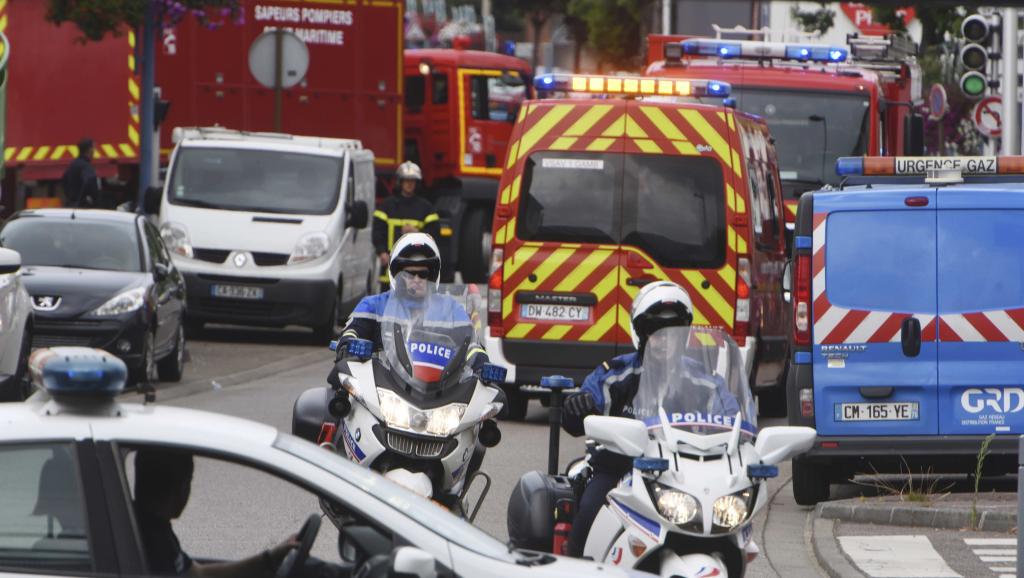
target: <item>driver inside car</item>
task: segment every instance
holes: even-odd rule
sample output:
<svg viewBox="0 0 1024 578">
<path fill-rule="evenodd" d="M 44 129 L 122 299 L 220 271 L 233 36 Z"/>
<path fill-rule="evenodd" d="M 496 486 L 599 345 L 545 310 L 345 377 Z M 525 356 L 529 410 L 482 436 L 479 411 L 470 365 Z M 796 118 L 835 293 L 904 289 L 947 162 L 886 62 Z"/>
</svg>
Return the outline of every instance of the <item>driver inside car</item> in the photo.
<svg viewBox="0 0 1024 578">
<path fill-rule="evenodd" d="M 189 500 L 194 467 L 192 455 L 184 452 L 155 449 L 140 449 L 134 459 L 135 483 L 134 511 L 150 573 L 163 576 L 242 577 L 274 577 L 289 551 L 299 546 L 296 536 L 292 536 L 272 548 L 245 559 L 231 562 L 197 563 L 184 552 L 170 522 L 181 516 Z M 337 566 L 309 557 L 298 576 L 331 578 L 349 576 L 348 572 Z"/>
</svg>

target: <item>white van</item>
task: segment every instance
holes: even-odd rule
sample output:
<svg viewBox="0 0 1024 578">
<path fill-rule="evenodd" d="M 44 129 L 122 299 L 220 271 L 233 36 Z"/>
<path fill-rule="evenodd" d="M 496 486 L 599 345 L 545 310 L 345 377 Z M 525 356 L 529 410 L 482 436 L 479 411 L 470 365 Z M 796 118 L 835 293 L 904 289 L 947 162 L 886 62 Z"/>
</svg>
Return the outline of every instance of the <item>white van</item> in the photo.
<svg viewBox="0 0 1024 578">
<path fill-rule="evenodd" d="M 187 284 L 187 321 L 195 328 L 207 322 L 270 326 L 301 325 L 313 328 L 318 337 L 333 338 L 356 301 L 371 291 L 377 268 L 367 216 L 374 201 L 373 153 L 354 140 L 307 137 L 273 133 L 251 133 L 218 128 L 179 128 L 174 129 L 174 148 L 164 188 L 147 194 L 146 211 L 158 213 L 161 234 Z"/>
</svg>

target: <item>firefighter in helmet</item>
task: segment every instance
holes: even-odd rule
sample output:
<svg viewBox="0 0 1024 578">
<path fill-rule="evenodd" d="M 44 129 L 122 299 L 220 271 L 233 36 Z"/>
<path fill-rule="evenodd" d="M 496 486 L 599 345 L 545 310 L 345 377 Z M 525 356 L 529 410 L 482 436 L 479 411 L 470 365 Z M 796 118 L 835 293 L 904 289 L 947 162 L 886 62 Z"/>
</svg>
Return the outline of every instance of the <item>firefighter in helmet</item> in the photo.
<svg viewBox="0 0 1024 578">
<path fill-rule="evenodd" d="M 380 282 L 387 283 L 387 272 L 392 248 L 399 237 L 406 233 L 419 232 L 427 233 L 436 240 L 438 236 L 439 216 L 431 203 L 417 194 L 423 176 L 419 165 L 407 160 L 398 167 L 396 176 L 399 184 L 399 193 L 384 200 L 374 212 L 373 243 L 383 271 Z"/>
</svg>

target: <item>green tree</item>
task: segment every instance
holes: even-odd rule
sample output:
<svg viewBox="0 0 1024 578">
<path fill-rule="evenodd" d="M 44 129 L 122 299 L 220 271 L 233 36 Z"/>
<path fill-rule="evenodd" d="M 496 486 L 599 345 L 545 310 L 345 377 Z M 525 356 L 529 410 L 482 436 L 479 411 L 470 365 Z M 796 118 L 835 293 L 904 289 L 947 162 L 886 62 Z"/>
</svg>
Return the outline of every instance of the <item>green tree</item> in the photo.
<svg viewBox="0 0 1024 578">
<path fill-rule="evenodd" d="M 588 34 L 588 43 L 598 58 L 600 66 L 609 65 L 621 69 L 633 69 L 638 65 L 643 52 L 642 48 L 645 32 L 644 17 L 655 0 L 570 0 L 568 10 L 569 15 L 586 23 Z"/>
<path fill-rule="evenodd" d="M 565 13 L 569 0 L 494 0 L 493 9 L 495 13 L 515 14 L 528 23 L 531 30 L 531 35 L 533 43 L 532 65 L 535 69 L 540 61 L 540 52 L 541 36 L 544 26 L 553 16 Z"/>
<path fill-rule="evenodd" d="M 835 11 L 828 8 L 827 2 L 819 2 L 820 7 L 816 10 L 806 11 L 801 9 L 798 5 L 794 5 L 791 9 L 791 15 L 798 23 L 800 27 L 804 32 L 811 33 L 817 32 L 824 35 L 834 25 Z"/>
<path fill-rule="evenodd" d="M 74 23 L 82 31 L 84 38 L 90 41 L 98 41 L 108 34 L 119 35 L 125 31 L 125 24 L 133 29 L 140 27 L 143 22 L 148 1 L 156 3 L 159 21 L 167 25 L 175 24 L 188 14 L 193 14 L 204 26 L 215 27 L 227 21 L 240 21 L 242 14 L 241 0 L 50 0 L 46 18 L 58 25 L 68 22 Z"/>
</svg>

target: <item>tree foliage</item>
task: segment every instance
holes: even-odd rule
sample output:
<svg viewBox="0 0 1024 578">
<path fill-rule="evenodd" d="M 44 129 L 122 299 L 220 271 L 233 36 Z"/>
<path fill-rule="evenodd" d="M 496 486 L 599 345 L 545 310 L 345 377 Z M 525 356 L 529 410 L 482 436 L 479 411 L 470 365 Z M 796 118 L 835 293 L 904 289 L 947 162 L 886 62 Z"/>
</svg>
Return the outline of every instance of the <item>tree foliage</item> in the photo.
<svg viewBox="0 0 1024 578">
<path fill-rule="evenodd" d="M 553 16 L 565 13 L 570 0 L 493 0 L 493 13 L 514 14 L 521 18 L 529 24 L 533 46 L 532 65 L 536 68 L 540 60 L 540 36 L 545 25 Z"/>
<path fill-rule="evenodd" d="M 827 2 L 819 2 L 820 7 L 816 10 L 804 11 L 798 5 L 794 5 L 791 9 L 791 16 L 798 24 L 803 31 L 807 33 L 816 33 L 825 34 L 835 24 L 835 11 L 829 8 Z"/>
<path fill-rule="evenodd" d="M 600 65 L 609 65 L 618 69 L 633 69 L 638 65 L 643 53 L 643 43 L 645 34 L 644 17 L 654 0 L 569 0 L 568 13 L 586 25 L 588 44 L 597 56 Z"/>
<path fill-rule="evenodd" d="M 49 0 L 47 19 L 58 25 L 68 22 L 77 25 L 87 40 L 98 41 L 108 34 L 118 35 L 124 31 L 124 25 L 135 29 L 144 21 L 147 1 L 155 2 L 159 21 L 166 25 L 173 25 L 190 13 L 203 25 L 212 29 L 230 20 L 241 24 L 244 15 L 240 0 Z"/>
</svg>

